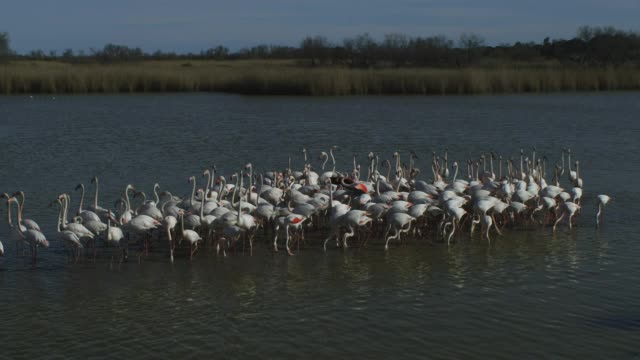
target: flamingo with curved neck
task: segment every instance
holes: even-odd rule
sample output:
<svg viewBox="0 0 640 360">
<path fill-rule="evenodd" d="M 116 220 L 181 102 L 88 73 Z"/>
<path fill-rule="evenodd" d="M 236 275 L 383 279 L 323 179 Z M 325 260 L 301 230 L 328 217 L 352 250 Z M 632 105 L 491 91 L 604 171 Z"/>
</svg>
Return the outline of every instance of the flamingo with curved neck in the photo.
<svg viewBox="0 0 640 360">
<path fill-rule="evenodd" d="M 23 219 L 22 214 L 23 216 L 23 211 L 25 200 L 25 193 L 22 191 L 17 191 L 13 195 L 16 201 L 19 206 L 18 211 L 18 224 L 23 225 L 28 229 L 36 230 L 41 232 L 39 225 L 34 221 L 30 219 Z M 16 196 L 20 196 L 21 200 L 19 203 Z"/>
</svg>

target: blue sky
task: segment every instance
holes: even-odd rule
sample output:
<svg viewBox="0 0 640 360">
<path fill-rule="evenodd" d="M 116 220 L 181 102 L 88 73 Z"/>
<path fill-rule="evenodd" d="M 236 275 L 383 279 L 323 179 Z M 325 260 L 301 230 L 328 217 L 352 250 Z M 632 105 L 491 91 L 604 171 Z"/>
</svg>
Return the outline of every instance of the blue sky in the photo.
<svg viewBox="0 0 640 360">
<path fill-rule="evenodd" d="M 443 34 L 456 40 L 462 32 L 473 32 L 481 35 L 491 44 L 519 41 L 541 41 L 544 37 L 567 38 L 574 36 L 579 25 L 610 25 L 627 30 L 640 30 L 640 0 L 540 0 L 536 1 L 504 0 L 454 0 L 442 1 L 420 0 L 350 0 L 183 0 L 179 1 L 157 0 L 8 0 L 0 13 L 0 31 L 10 32 L 13 50 L 24 52 L 34 49 L 51 50 L 100 48 L 108 42 L 142 47 L 146 52 L 157 49 L 180 51 L 196 51 L 222 44 L 234 49 L 261 43 L 295 45 L 306 35 L 323 34 L 334 42 L 366 31 L 378 39 L 386 33 L 399 32 L 415 35 Z"/>
</svg>

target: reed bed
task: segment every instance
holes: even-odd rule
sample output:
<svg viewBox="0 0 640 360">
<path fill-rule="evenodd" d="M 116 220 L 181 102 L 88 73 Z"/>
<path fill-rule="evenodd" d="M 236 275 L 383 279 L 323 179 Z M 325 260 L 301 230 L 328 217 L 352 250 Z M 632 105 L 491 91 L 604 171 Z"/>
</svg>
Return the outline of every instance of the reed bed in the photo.
<svg viewBox="0 0 640 360">
<path fill-rule="evenodd" d="M 152 61 L 112 64 L 70 64 L 58 62 L 16 61 L 0 65 L 0 94 L 33 94 L 44 93 L 55 94 L 177 92 L 221 92 L 262 95 L 302 95 L 325 96 L 358 95 L 421 94 L 428 95 L 520 93 L 540 93 L 564 91 L 611 91 L 640 89 L 640 68 L 635 66 L 607 67 L 519 66 L 501 66 L 454 69 L 414 68 L 384 69 L 353 69 L 341 67 L 310 68 L 297 65 L 292 61 Z"/>
</svg>

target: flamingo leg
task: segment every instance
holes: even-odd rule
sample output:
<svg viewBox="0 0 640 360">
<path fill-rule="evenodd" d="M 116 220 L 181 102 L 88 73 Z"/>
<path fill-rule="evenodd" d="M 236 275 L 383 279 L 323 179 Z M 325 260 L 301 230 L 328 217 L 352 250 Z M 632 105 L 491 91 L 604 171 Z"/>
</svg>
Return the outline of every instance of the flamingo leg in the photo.
<svg viewBox="0 0 640 360">
<path fill-rule="evenodd" d="M 501 231 L 497 225 L 497 222 L 493 213 L 492 212 L 491 218 L 492 216 L 493 224 L 493 225 L 499 235 L 501 236 L 503 235 Z"/>
<path fill-rule="evenodd" d="M 447 243 L 449 247 L 450 245 L 450 241 L 454 233 L 455 233 L 456 225 L 455 216 L 454 219 L 452 221 L 452 230 L 447 239 Z"/>
<path fill-rule="evenodd" d="M 555 232 L 557 224 L 562 220 L 565 215 L 565 212 L 563 212 L 559 218 L 555 221 L 553 228 L 553 232 Z"/>
</svg>

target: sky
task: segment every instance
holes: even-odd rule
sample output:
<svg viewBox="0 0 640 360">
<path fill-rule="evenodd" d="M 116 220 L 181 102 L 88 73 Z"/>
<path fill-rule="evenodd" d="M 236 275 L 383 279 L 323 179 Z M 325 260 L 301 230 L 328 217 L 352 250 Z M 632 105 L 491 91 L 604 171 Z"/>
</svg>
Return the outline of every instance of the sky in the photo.
<svg viewBox="0 0 640 360">
<path fill-rule="evenodd" d="M 141 48 L 146 51 L 156 50 L 184 52 L 197 51 L 220 45 L 236 50 L 242 47 L 260 44 L 298 45 L 304 36 L 320 34 L 336 42 L 348 37 L 367 32 L 380 40 L 384 34 L 397 32 L 425 36 L 442 34 L 455 41 L 463 32 L 480 34 L 491 45 L 521 41 L 541 41 L 548 36 L 553 39 L 574 37 L 580 25 L 611 25 L 624 30 L 640 31 L 640 0 L 542 0 L 532 1 L 510 0 L 453 0 L 443 1 L 421 0 L 221 0 L 8 0 L 0 13 L 0 31 L 9 32 L 12 48 L 22 54 L 33 49 L 53 50 L 102 48 L 108 42 Z"/>
</svg>

